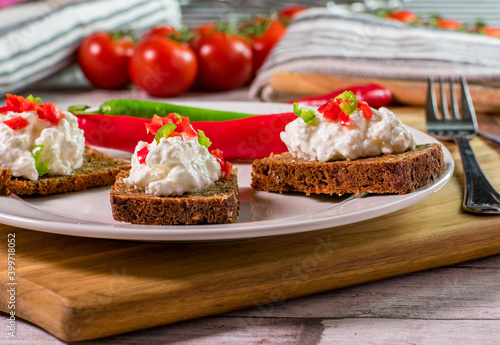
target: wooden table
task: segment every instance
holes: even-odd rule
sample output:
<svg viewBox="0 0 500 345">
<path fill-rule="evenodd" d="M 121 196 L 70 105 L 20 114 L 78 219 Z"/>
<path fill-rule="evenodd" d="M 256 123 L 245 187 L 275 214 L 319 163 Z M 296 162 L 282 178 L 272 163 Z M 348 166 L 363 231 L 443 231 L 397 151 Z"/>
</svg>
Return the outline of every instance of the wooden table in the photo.
<svg viewBox="0 0 500 345">
<path fill-rule="evenodd" d="M 142 343 L 211 344 L 328 344 L 336 343 L 363 344 L 430 344 L 445 343 L 468 344 L 497 344 L 500 337 L 500 255 L 492 255 L 500 252 L 500 218 L 473 216 L 460 213 L 460 198 L 442 210 L 439 201 L 444 193 L 460 194 L 463 183 L 458 152 L 453 145 L 447 144 L 455 159 L 456 171 L 449 183 L 439 192 L 418 204 L 379 219 L 362 222 L 354 228 L 369 240 L 380 234 L 391 237 L 397 233 L 390 228 L 402 225 L 393 223 L 411 215 L 420 222 L 405 225 L 406 229 L 415 231 L 415 241 L 418 235 L 447 228 L 443 235 L 437 235 L 433 243 L 441 247 L 433 249 L 436 256 L 411 264 L 411 256 L 406 256 L 409 271 L 419 272 L 402 275 L 397 263 L 391 263 L 391 256 L 384 259 L 394 267 L 394 272 L 383 273 L 389 278 L 282 301 L 277 299 L 273 302 L 259 306 L 148 329 L 85 342 L 85 344 L 138 344 Z M 8 314 L 1 313 L 0 344 L 60 344 L 64 343 L 36 326 L 17 318 L 16 322 L 16 338 L 7 337 Z M 479 138 L 471 141 L 482 166 L 494 186 L 500 190 L 500 149 Z M 405 124 L 423 129 L 424 120 L 422 108 L 394 108 Z M 195 100 L 247 100 L 245 89 L 224 94 L 196 96 Z M 496 132 L 500 116 L 481 116 L 481 127 Z M 303 287 L 314 286 L 311 278 L 316 272 L 295 270 Z M 454 238 L 453 227 L 458 228 L 465 223 L 471 225 L 471 237 L 463 229 L 457 233 L 458 239 Z M 98 247 L 102 240 L 80 239 L 72 242 L 77 246 L 93 240 Z M 28 233 L 0 225 L 3 235 L 12 231 L 20 231 L 20 236 Z M 272 248 L 260 247 L 263 256 L 272 256 Z M 67 257 L 69 248 L 61 248 L 60 256 Z M 474 227 L 475 222 L 485 224 L 484 231 Z M 283 241 L 298 242 L 297 238 L 284 236 Z M 339 282 L 338 286 L 349 286 L 356 282 Z M 126 271 L 115 271 L 116 276 L 131 274 Z M 6 247 L 6 236 L 2 235 L 1 245 Z M 380 228 L 380 221 L 386 221 L 387 226 Z M 456 241 L 442 241 L 439 237 L 451 239 Z M 455 264 L 438 268 L 424 269 L 449 264 Z M 261 245 L 275 241 L 262 240 Z M 89 98 L 96 97 L 95 93 L 89 93 Z M 432 251 L 423 246 L 421 251 Z M 23 258 L 32 261 L 38 258 Z M 336 286 L 333 280 L 329 286 Z M 146 311 L 142 317 L 149 317 Z M 230 294 L 229 290 L 220 294 Z"/>
</svg>

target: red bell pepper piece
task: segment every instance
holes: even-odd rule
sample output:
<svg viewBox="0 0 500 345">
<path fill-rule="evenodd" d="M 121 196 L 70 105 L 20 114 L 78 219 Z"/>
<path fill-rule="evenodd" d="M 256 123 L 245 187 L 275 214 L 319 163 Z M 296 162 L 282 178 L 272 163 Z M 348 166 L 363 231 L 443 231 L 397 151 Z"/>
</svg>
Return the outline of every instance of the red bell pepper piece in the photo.
<svg viewBox="0 0 500 345">
<path fill-rule="evenodd" d="M 28 126 L 30 124 L 29 123 L 25 118 L 21 116 L 16 116 L 18 117 L 14 117 L 8 120 L 2 122 L 13 130 L 17 130 L 22 129 Z"/>
<path fill-rule="evenodd" d="M 212 143 L 210 150 L 218 149 L 224 152 L 225 159 L 251 159 L 268 157 L 271 153 L 278 154 L 287 151 L 287 146 L 280 140 L 280 134 L 288 123 L 298 117 L 293 113 L 282 113 L 284 114 L 261 115 L 240 119 L 224 121 L 210 121 L 196 122 L 190 123 L 196 131 L 202 130 Z M 133 152 L 139 141 L 151 142 L 154 138 L 154 134 L 146 132 L 145 123 L 151 123 L 151 119 L 147 119 L 125 116 L 112 116 L 96 114 L 77 115 L 80 128 L 84 130 L 84 134 L 88 144 L 98 146 Z"/>
<path fill-rule="evenodd" d="M 146 159 L 149 152 L 148 146 L 144 146 L 143 148 L 137 151 L 137 157 L 140 164 L 146 164 Z"/>
<path fill-rule="evenodd" d="M 36 110 L 38 109 L 38 102 L 27 99 L 21 96 L 9 94 L 6 94 L 6 98 L 5 103 L 8 110 L 19 113 Z"/>
<path fill-rule="evenodd" d="M 44 103 L 39 105 L 37 109 L 37 111 L 39 118 L 47 120 L 51 122 L 52 123 L 57 124 L 63 117 L 63 115 L 60 109 L 52 102 L 48 103 Z"/>
<path fill-rule="evenodd" d="M 365 101 L 372 107 L 377 109 L 390 103 L 392 96 L 391 91 L 376 84 L 370 84 L 353 86 L 322 95 L 300 98 L 287 103 L 292 103 L 296 102 L 303 105 L 320 106 L 346 91 L 352 91 L 358 101 Z"/>
</svg>

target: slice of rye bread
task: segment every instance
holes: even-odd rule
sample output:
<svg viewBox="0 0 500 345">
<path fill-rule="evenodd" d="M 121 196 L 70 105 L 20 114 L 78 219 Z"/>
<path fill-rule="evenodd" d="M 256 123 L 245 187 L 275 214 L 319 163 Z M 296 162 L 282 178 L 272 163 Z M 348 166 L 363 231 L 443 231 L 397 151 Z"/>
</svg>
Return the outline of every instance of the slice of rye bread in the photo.
<svg viewBox="0 0 500 345">
<path fill-rule="evenodd" d="M 206 223 L 232 223 L 236 222 L 240 211 L 239 194 L 237 179 L 237 169 L 233 168 L 233 170 L 227 179 L 220 179 L 200 193 L 186 193 L 181 196 L 174 196 L 160 197 L 146 194 L 126 185 L 122 179 L 127 178 L 130 172 L 124 172 L 119 174 L 110 194 L 113 216 L 115 220 L 136 224 L 157 225 L 191 224 Z"/>
<path fill-rule="evenodd" d="M 71 174 L 62 176 L 42 176 L 37 181 L 33 181 L 19 177 L 13 177 L 10 170 L 0 170 L 0 195 L 7 195 L 11 194 L 22 195 L 44 195 L 77 191 L 98 187 L 110 185 L 114 183 L 117 174 L 121 171 L 130 169 L 130 163 L 124 160 L 115 159 L 93 148 L 86 146 L 84 153 L 83 164 L 81 168 L 74 170 Z"/>
<path fill-rule="evenodd" d="M 382 194 L 388 193 L 403 194 L 411 192 L 433 181 L 444 172 L 445 166 L 441 144 L 426 144 L 424 145 L 417 145 L 415 149 L 398 154 L 393 154 L 347 161 L 341 161 L 321 162 L 296 159 L 289 153 L 271 156 L 267 158 L 255 160 L 252 165 L 252 187 L 256 190 L 279 192 L 302 192 L 308 194 L 353 194 L 357 195 L 364 192 Z"/>
</svg>

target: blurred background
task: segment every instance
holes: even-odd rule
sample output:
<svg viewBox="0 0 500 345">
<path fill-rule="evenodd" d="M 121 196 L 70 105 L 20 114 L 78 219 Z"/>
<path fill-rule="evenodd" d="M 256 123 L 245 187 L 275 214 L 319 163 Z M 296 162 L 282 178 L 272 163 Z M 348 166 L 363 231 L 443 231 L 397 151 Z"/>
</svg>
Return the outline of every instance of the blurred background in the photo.
<svg viewBox="0 0 500 345">
<path fill-rule="evenodd" d="M 207 21 L 224 20 L 230 18 L 241 19 L 253 14 L 265 13 L 272 9 L 280 9 L 290 5 L 300 4 L 306 7 L 324 7 L 344 9 L 362 12 L 375 12 L 382 8 L 405 8 L 421 16 L 426 16 L 432 13 L 447 17 L 451 17 L 463 22 L 471 23 L 480 18 L 491 25 L 500 25 L 500 0 L 494 0 L 371 0 L 359 1 L 339 0 L 335 1 L 315 0 L 306 1 L 302 0 L 290 1 L 266 0 L 255 0 L 251 1 L 239 0 L 180 0 L 184 23 L 189 26 L 194 26 Z"/>
</svg>

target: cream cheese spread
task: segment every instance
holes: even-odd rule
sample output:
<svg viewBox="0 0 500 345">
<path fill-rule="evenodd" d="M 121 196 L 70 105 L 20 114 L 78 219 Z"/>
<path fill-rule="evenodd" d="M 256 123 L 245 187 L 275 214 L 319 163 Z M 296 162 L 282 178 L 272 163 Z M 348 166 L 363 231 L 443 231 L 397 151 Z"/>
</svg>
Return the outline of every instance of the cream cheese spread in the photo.
<svg viewBox="0 0 500 345">
<path fill-rule="evenodd" d="M 47 175 L 67 175 L 72 171 L 81 167 L 83 163 L 83 155 L 85 148 L 85 141 L 83 130 L 79 129 L 77 119 L 73 114 L 65 112 L 63 117 L 56 125 L 47 120 L 39 118 L 36 111 L 16 112 L 9 111 L 0 115 L 0 169 L 10 169 L 13 176 L 34 180 L 39 178 L 32 150 L 37 145 L 45 145 L 40 155 L 40 161 L 48 164 L 49 168 Z M 25 128 L 14 130 L 2 122 L 20 116 L 27 120 L 29 124 Z"/>
<path fill-rule="evenodd" d="M 323 117 L 321 113 L 315 112 L 316 118 L 309 123 L 305 123 L 302 119 L 298 118 L 287 125 L 284 132 L 280 134 L 290 153 L 297 158 L 316 161 L 351 160 L 364 157 L 377 156 L 383 154 L 400 153 L 415 147 L 415 141 L 412 135 L 395 114 L 386 108 L 382 107 L 378 110 L 374 109 L 371 117 L 367 119 L 361 110 L 357 110 L 350 114 L 350 125 L 344 126 L 338 120 L 334 121 Z"/>
<path fill-rule="evenodd" d="M 125 184 L 143 192 L 157 196 L 177 196 L 186 193 L 194 193 L 202 191 L 219 179 L 221 172 L 221 166 L 215 157 L 210 153 L 206 147 L 198 143 L 197 138 L 167 137 L 169 138 L 161 138 L 159 144 L 154 140 L 149 144 L 143 141 L 139 142 L 132 157 L 130 176 L 124 180 Z M 147 146 L 149 152 L 146 157 L 145 164 L 140 164 L 137 152 Z"/>
</svg>

